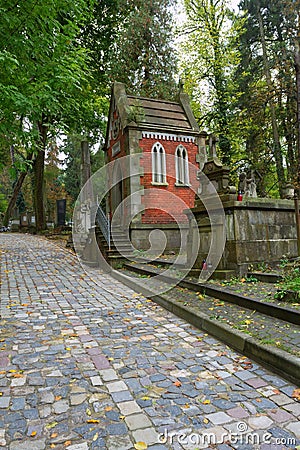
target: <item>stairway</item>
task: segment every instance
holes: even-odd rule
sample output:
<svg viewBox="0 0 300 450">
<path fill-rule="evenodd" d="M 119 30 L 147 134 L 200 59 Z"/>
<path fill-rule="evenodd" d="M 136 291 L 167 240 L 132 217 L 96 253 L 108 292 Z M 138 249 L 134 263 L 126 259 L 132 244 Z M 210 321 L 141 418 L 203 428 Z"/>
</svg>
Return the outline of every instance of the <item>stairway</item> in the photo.
<svg viewBox="0 0 300 450">
<path fill-rule="evenodd" d="M 108 263 L 114 268 L 119 268 L 127 261 L 127 257 L 130 257 L 133 253 L 134 248 L 128 239 L 127 233 L 119 226 L 116 226 L 111 230 L 110 241 L 109 245 L 103 234 L 101 231 L 100 227 L 96 226 L 96 240 L 100 250 L 102 254 Z"/>
</svg>

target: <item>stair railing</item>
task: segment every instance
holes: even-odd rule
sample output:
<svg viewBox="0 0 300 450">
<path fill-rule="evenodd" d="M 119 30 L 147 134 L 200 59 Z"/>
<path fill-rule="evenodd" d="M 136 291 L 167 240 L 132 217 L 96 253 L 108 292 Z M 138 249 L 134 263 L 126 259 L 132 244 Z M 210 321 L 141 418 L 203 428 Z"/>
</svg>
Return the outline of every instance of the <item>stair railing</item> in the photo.
<svg viewBox="0 0 300 450">
<path fill-rule="evenodd" d="M 110 221 L 101 207 L 100 204 L 97 204 L 97 209 L 95 218 L 96 222 L 100 229 L 108 245 L 110 251 L 111 247 L 111 230 Z"/>
</svg>

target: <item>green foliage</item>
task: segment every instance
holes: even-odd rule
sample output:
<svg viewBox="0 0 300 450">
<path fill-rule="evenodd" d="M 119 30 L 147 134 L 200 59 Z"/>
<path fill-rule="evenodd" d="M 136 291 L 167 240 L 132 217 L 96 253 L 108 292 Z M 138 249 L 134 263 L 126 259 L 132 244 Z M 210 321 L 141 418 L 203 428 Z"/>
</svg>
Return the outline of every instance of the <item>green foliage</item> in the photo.
<svg viewBox="0 0 300 450">
<path fill-rule="evenodd" d="M 242 22 L 237 20 L 229 9 L 226 0 L 219 1 L 215 0 L 184 0 L 188 19 L 181 29 L 182 34 L 187 37 L 183 40 L 182 47 L 185 56 L 181 63 L 181 71 L 185 89 L 193 99 L 192 105 L 198 122 L 210 132 L 216 133 L 219 137 L 219 144 L 220 156 L 225 164 L 229 165 L 234 160 L 235 144 L 231 130 L 235 130 L 234 103 L 234 98 L 240 94 L 235 91 L 235 83 L 233 78 L 234 70 L 239 61 L 239 53 L 236 44 L 239 35 Z"/>
<path fill-rule="evenodd" d="M 137 95 L 157 98 L 174 99 L 177 93 L 177 88 L 174 79 L 177 57 L 174 49 L 171 45 L 172 35 L 172 16 L 170 7 L 175 2 L 171 0 L 153 0 L 145 2 L 141 0 L 129 1 L 121 0 L 120 5 L 125 17 L 123 21 L 119 23 L 118 36 L 118 41 L 111 56 L 109 76 L 112 81 L 119 81 L 125 84 L 128 92 Z"/>
<path fill-rule="evenodd" d="M 4 213 L 7 207 L 8 202 L 5 196 L 1 191 L 1 184 L 0 186 L 0 213 Z"/>
<path fill-rule="evenodd" d="M 299 259 L 292 263 L 284 263 L 284 275 L 283 279 L 277 286 L 278 290 L 274 297 L 278 299 L 283 299 L 286 301 L 295 301 L 296 298 L 300 300 L 300 263 Z M 291 296 L 287 296 L 290 291 L 294 294 Z"/>
</svg>

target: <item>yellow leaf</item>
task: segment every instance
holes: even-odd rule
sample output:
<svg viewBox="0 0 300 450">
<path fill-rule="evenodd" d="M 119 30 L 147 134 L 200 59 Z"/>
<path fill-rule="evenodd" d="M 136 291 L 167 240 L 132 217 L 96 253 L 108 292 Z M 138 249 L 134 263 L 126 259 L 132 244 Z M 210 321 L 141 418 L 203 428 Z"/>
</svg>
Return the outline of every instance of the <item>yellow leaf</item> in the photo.
<svg viewBox="0 0 300 450">
<path fill-rule="evenodd" d="M 31 431 L 33 432 L 29 435 L 32 437 L 36 436 L 37 432 L 38 431 Z"/>
<path fill-rule="evenodd" d="M 150 397 L 146 396 L 144 396 L 140 398 L 145 401 L 150 400 Z"/>
<path fill-rule="evenodd" d="M 56 432 L 52 433 L 50 437 L 52 438 L 56 438 L 58 435 L 58 433 L 54 433 Z"/>
<path fill-rule="evenodd" d="M 295 389 L 292 394 L 292 397 L 298 399 L 296 400 L 300 400 L 300 389 Z"/>
<path fill-rule="evenodd" d="M 52 422 L 46 425 L 46 428 L 49 429 L 53 428 L 59 423 L 55 421 L 53 422 Z"/>
<path fill-rule="evenodd" d="M 204 400 L 202 403 L 205 404 L 210 404 L 211 403 L 209 399 Z"/>
<path fill-rule="evenodd" d="M 0 396 L 3 396 L 3 394 L 4 393 L 0 392 Z"/>
<path fill-rule="evenodd" d="M 203 421 L 206 425 L 207 424 L 209 423 L 209 420 L 206 418 L 204 418 Z"/>
<path fill-rule="evenodd" d="M 93 441 L 96 441 L 98 438 L 99 434 L 97 432 L 93 437 Z"/>
<path fill-rule="evenodd" d="M 112 406 L 106 406 L 105 409 L 106 412 L 111 411 L 113 409 Z"/>
<path fill-rule="evenodd" d="M 92 413 L 90 409 L 88 407 L 86 410 L 86 414 L 90 416 Z"/>
<path fill-rule="evenodd" d="M 99 423 L 100 421 L 96 419 L 89 419 L 85 422 L 90 423 Z"/>
<path fill-rule="evenodd" d="M 55 448 L 57 446 L 54 444 L 52 444 L 51 443 L 50 448 Z"/>
<path fill-rule="evenodd" d="M 190 407 L 191 406 L 187 403 L 183 406 L 185 409 L 189 409 Z"/>
<path fill-rule="evenodd" d="M 250 325 L 252 322 L 252 320 L 245 320 L 245 324 L 248 325 Z"/>
<path fill-rule="evenodd" d="M 18 371 L 14 369 L 12 369 L 8 371 L 11 373 L 15 373 Z"/>
<path fill-rule="evenodd" d="M 59 401 L 62 397 L 60 396 L 56 396 L 55 399 L 55 401 Z"/>
<path fill-rule="evenodd" d="M 140 442 L 136 442 L 134 445 L 134 448 L 137 450 L 146 450 L 148 447 L 146 443 L 142 441 L 138 441 Z"/>
<path fill-rule="evenodd" d="M 66 347 L 66 350 L 69 351 L 72 349 L 70 347 Z"/>
<path fill-rule="evenodd" d="M 126 416 L 122 415 L 118 417 L 122 420 L 124 420 Z"/>
<path fill-rule="evenodd" d="M 66 447 L 70 445 L 71 445 L 72 442 L 69 440 L 67 441 L 65 441 L 63 445 Z"/>
</svg>

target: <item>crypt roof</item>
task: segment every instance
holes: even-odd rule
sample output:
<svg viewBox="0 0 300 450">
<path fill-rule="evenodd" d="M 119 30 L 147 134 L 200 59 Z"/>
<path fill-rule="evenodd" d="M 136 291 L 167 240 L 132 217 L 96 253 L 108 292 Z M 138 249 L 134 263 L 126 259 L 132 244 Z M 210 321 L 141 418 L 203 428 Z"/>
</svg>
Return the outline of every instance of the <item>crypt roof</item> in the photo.
<svg viewBox="0 0 300 450">
<path fill-rule="evenodd" d="M 144 131 L 185 134 L 190 134 L 195 135 L 199 134 L 199 127 L 195 119 L 191 109 L 188 95 L 184 93 L 180 93 L 178 102 L 127 95 L 124 84 L 116 81 L 113 85 L 112 90 L 105 148 L 108 148 L 111 135 L 116 117 L 118 117 L 119 123 L 123 130 L 127 126 L 136 127 Z"/>
</svg>

